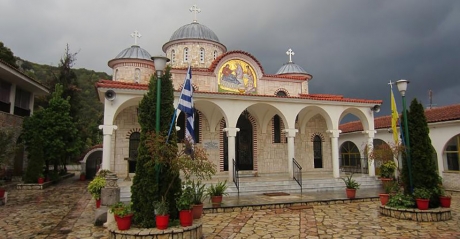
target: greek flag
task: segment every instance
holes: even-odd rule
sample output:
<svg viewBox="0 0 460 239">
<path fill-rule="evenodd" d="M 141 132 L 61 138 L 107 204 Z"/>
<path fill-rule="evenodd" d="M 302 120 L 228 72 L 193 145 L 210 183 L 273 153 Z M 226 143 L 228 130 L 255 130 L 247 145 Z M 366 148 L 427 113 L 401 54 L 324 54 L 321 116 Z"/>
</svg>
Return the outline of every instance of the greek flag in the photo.
<svg viewBox="0 0 460 239">
<path fill-rule="evenodd" d="M 185 113 L 186 117 L 186 126 L 185 137 L 189 142 L 192 146 L 195 142 L 194 125 L 194 116 L 193 99 L 192 97 L 193 93 L 193 89 L 191 81 L 192 76 L 191 69 L 190 65 L 187 71 L 187 72 L 183 89 L 182 89 L 179 101 L 178 109 Z"/>
</svg>

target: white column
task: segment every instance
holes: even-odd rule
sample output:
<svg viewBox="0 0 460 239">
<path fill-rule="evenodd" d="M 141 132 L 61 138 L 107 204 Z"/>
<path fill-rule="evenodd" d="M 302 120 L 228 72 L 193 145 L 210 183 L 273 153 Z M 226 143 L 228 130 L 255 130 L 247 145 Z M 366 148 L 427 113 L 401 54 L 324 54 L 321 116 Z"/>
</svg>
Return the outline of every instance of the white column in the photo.
<svg viewBox="0 0 460 239">
<path fill-rule="evenodd" d="M 341 131 L 339 130 L 329 130 L 326 132 L 330 133 L 331 137 L 331 141 L 332 157 L 333 176 L 334 178 L 338 178 L 340 177 L 339 164 L 339 157 L 338 142 L 338 138 Z"/>
<path fill-rule="evenodd" d="M 114 125 L 100 125 L 99 128 L 103 130 L 103 152 L 102 165 L 102 169 L 110 170 L 111 161 L 112 143 L 112 135 L 115 129 L 116 131 L 118 126 Z"/>
<path fill-rule="evenodd" d="M 375 167 L 374 160 L 372 160 L 370 156 L 373 150 L 373 140 L 376 132 L 377 131 L 371 130 L 364 132 L 368 134 L 367 145 L 368 150 L 367 151 L 368 164 L 369 172 L 369 176 L 374 177 L 375 175 Z"/>
<path fill-rule="evenodd" d="M 16 89 L 16 84 L 12 84 L 10 88 L 10 93 L 9 97 L 10 103 L 10 112 L 9 112 L 10 114 L 14 114 L 15 101 Z"/>
<path fill-rule="evenodd" d="M 238 131 L 239 133 L 240 129 L 238 128 L 223 128 L 224 132 L 227 132 L 228 142 L 228 163 L 229 181 L 233 181 L 233 159 L 235 159 L 235 138 Z"/>
<path fill-rule="evenodd" d="M 295 151 L 294 142 L 295 136 L 298 131 L 298 130 L 294 128 L 295 129 L 285 129 L 284 132 L 285 132 L 287 137 L 288 151 L 288 171 L 290 176 L 293 176 L 293 158 L 295 158 Z"/>
<path fill-rule="evenodd" d="M 34 102 L 35 94 L 31 92 L 30 95 L 29 108 L 30 112 L 30 116 L 32 116 L 34 111 Z"/>
</svg>

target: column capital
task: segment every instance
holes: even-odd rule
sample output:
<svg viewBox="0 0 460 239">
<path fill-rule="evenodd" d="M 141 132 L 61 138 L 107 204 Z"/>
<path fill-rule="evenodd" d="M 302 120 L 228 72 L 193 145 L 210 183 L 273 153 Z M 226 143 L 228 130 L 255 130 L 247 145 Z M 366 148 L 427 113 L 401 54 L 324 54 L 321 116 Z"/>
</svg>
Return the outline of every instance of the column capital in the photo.
<svg viewBox="0 0 460 239">
<path fill-rule="evenodd" d="M 103 135 L 111 135 L 114 133 L 112 132 L 116 130 L 119 128 L 115 125 L 99 125 L 99 129 L 103 130 Z"/>
<path fill-rule="evenodd" d="M 364 134 L 368 134 L 369 139 L 370 138 L 374 138 L 376 133 L 378 132 L 375 130 L 368 130 L 361 132 Z"/>
<path fill-rule="evenodd" d="M 337 129 L 335 130 L 328 130 L 325 132 L 330 134 L 332 138 L 338 138 L 340 133 L 343 131 Z"/>
<path fill-rule="evenodd" d="M 294 138 L 296 134 L 298 131 L 298 129 L 292 128 L 290 129 L 284 129 L 285 134 L 286 132 L 286 137 L 290 138 Z"/>
<path fill-rule="evenodd" d="M 227 132 L 227 137 L 236 137 L 236 133 L 240 131 L 240 129 L 238 128 L 232 128 L 228 127 L 230 128 L 224 128 L 223 131 L 226 132 Z"/>
</svg>

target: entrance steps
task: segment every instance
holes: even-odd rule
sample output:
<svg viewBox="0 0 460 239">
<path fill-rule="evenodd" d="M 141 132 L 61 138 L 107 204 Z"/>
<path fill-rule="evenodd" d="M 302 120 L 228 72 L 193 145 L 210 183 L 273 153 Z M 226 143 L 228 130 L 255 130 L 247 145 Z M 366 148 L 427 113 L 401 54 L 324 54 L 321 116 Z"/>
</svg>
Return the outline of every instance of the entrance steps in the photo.
<svg viewBox="0 0 460 239">
<path fill-rule="evenodd" d="M 269 174 L 254 176 L 247 174 L 240 179 L 239 195 L 252 195 L 277 192 L 290 193 L 300 193 L 300 187 L 297 182 L 289 178 L 287 174 Z M 345 186 L 344 182 L 339 178 L 333 178 L 331 173 L 327 172 L 327 173 L 316 174 L 310 173 L 304 173 L 302 183 L 302 192 L 322 192 L 340 190 L 344 190 Z M 360 189 L 382 188 L 382 182 L 375 177 L 370 177 L 365 174 L 354 174 L 353 177 L 360 185 Z M 228 174 L 217 174 L 212 180 L 202 182 L 207 185 L 214 184 L 218 182 L 227 180 L 227 192 L 229 196 L 238 196 L 238 191 L 233 181 L 228 181 Z M 131 189 L 132 181 L 124 181 L 124 179 L 119 179 L 118 184 L 120 188 L 120 197 L 121 201 L 131 201 Z M 340 177 L 344 177 L 346 176 L 343 172 Z"/>
</svg>

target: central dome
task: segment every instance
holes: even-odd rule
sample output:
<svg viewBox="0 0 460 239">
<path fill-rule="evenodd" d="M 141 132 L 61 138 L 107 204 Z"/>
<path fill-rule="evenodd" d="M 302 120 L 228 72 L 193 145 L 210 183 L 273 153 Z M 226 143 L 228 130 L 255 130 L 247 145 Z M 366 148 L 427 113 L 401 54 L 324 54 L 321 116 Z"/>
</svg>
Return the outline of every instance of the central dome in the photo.
<svg viewBox="0 0 460 239">
<path fill-rule="evenodd" d="M 216 34 L 209 28 L 203 25 L 196 22 L 191 23 L 183 26 L 174 32 L 170 39 L 170 41 L 186 39 L 199 39 L 208 40 L 220 43 L 218 38 Z"/>
</svg>

